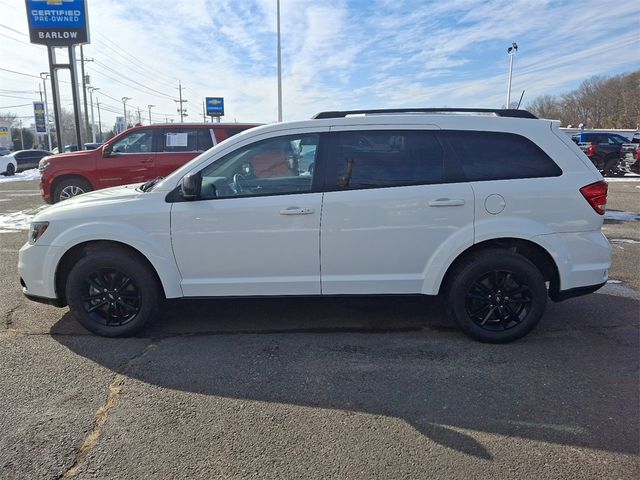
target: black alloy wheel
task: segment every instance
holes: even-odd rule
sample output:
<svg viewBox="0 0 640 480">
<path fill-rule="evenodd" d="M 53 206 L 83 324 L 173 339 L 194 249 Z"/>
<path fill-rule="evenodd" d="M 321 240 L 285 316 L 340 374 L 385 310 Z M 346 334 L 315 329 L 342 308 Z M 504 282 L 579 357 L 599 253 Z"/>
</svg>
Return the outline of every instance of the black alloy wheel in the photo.
<svg viewBox="0 0 640 480">
<path fill-rule="evenodd" d="M 470 254 L 457 264 L 456 268 L 447 274 L 449 278 L 446 287 L 447 311 L 464 333 L 477 340 L 489 343 L 504 343 L 516 340 L 526 335 L 538 324 L 545 310 L 548 293 L 544 277 L 538 267 L 525 257 L 510 250 L 495 248 L 488 248 Z"/>
<path fill-rule="evenodd" d="M 104 246 L 99 244 L 86 247 L 84 256 L 75 263 L 68 275 L 65 288 L 66 298 L 72 313 L 85 328 L 99 335 L 110 337 L 121 337 L 131 335 L 141 330 L 147 323 L 155 318 L 163 297 L 161 284 L 151 265 L 139 254 L 120 246 Z"/>
<path fill-rule="evenodd" d="M 82 301 L 85 312 L 96 322 L 105 326 L 120 326 L 125 325 L 133 321 L 140 310 L 142 300 L 140 292 L 133 280 L 127 274 L 112 268 L 105 268 L 90 273 L 86 276 L 82 286 Z"/>
<path fill-rule="evenodd" d="M 516 326 L 525 318 L 531 310 L 533 300 L 531 291 L 527 284 L 511 271 L 500 270 L 487 273 L 476 280 L 467 291 L 465 304 L 467 313 L 474 323 L 485 330 L 496 331 L 507 330 Z"/>
</svg>

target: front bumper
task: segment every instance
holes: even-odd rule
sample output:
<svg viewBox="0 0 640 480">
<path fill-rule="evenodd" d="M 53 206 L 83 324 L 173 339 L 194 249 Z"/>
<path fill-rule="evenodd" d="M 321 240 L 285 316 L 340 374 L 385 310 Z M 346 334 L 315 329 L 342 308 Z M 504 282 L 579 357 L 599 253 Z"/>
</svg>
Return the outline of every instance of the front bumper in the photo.
<svg viewBox="0 0 640 480">
<path fill-rule="evenodd" d="M 43 303 L 46 301 L 50 303 L 58 301 L 58 297 L 55 287 L 55 278 L 57 263 L 63 250 L 59 247 L 26 244 L 19 250 L 19 256 L 18 269 L 24 295 L 28 298 Z"/>
</svg>

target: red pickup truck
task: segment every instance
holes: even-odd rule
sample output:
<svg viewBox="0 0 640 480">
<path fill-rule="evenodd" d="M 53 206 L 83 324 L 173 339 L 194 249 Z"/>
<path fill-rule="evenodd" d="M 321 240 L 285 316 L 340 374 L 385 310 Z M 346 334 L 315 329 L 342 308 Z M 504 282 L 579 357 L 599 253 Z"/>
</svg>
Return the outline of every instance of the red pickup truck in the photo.
<svg viewBox="0 0 640 480">
<path fill-rule="evenodd" d="M 45 157 L 38 163 L 41 174 L 40 191 L 46 203 L 54 203 L 88 191 L 121 185 L 143 182 L 161 176 L 165 176 L 218 143 L 244 130 L 257 126 L 257 124 L 229 124 L 217 123 L 181 124 L 156 124 L 131 128 L 114 137 L 97 149 L 66 153 Z"/>
</svg>

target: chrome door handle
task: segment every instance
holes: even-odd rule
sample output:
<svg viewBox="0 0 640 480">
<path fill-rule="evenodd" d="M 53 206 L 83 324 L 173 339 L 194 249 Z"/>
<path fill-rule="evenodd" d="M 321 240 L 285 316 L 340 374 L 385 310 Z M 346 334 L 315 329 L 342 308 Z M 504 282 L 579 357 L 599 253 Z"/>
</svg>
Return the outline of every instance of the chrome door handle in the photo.
<svg viewBox="0 0 640 480">
<path fill-rule="evenodd" d="M 280 210 L 280 214 L 283 215 L 306 215 L 314 213 L 314 209 L 309 207 L 302 207 L 304 208 L 296 207 L 288 207 L 288 208 Z"/>
<path fill-rule="evenodd" d="M 434 207 L 457 206 L 461 206 L 465 204 L 465 200 L 457 198 L 452 199 L 448 198 L 439 198 L 434 200 L 429 201 L 428 205 Z"/>
</svg>

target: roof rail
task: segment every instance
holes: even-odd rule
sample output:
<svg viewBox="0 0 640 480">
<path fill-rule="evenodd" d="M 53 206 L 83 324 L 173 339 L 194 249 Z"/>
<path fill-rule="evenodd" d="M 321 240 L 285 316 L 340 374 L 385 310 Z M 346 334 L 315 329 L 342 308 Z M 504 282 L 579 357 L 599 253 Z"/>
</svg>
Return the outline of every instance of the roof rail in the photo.
<svg viewBox="0 0 640 480">
<path fill-rule="evenodd" d="M 315 119 L 342 118 L 348 115 L 365 114 L 384 114 L 407 113 L 492 113 L 498 116 L 504 117 L 538 119 L 538 118 L 527 110 L 513 109 L 492 109 L 470 108 L 401 108 L 399 109 L 383 109 L 361 110 L 339 111 L 332 111 L 320 112 L 311 118 Z"/>
</svg>

